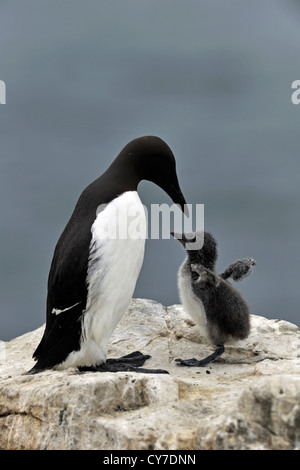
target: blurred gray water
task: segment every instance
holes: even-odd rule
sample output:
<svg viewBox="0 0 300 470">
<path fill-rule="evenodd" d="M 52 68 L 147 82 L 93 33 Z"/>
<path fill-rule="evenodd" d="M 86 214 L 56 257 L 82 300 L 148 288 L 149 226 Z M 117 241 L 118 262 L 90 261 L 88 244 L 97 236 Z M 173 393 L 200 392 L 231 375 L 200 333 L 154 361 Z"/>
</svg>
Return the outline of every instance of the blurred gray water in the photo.
<svg viewBox="0 0 300 470">
<path fill-rule="evenodd" d="M 239 257 L 252 256 L 258 263 L 254 274 L 238 286 L 255 314 L 287 320 L 300 325 L 299 296 L 299 187 L 300 107 L 291 103 L 291 83 L 300 77 L 300 1 L 280 0 L 97 0 L 25 0 L 1 0 L 0 5 L 0 79 L 6 81 L 7 105 L 0 105 L 0 270 L 0 339 L 6 340 L 38 327 L 45 321 L 46 283 L 54 247 L 83 188 L 101 174 L 127 142 L 141 135 L 152 134 L 162 137 L 174 151 L 181 186 L 188 203 L 205 203 L 205 228 L 214 234 L 219 244 L 219 271 Z M 155 299 L 166 305 L 179 302 L 177 290 L 177 270 L 185 255 L 179 244 L 173 240 L 147 240 L 145 260 L 134 296 Z M 144 204 L 171 202 L 161 189 L 143 181 L 138 188 Z"/>
</svg>

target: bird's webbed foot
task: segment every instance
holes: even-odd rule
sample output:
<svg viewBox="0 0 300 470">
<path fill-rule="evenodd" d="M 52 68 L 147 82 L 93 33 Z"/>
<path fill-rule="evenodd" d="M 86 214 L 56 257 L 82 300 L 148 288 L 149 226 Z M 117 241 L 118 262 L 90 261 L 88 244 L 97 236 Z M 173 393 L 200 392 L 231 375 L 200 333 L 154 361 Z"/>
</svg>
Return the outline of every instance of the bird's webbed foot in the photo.
<svg viewBox="0 0 300 470">
<path fill-rule="evenodd" d="M 252 258 L 246 258 L 238 260 L 230 265 L 220 276 L 224 279 L 232 278 L 235 281 L 240 281 L 244 279 L 246 277 L 250 275 L 253 269 L 256 264 L 256 261 Z"/>
<path fill-rule="evenodd" d="M 110 358 L 105 361 L 107 362 L 94 366 L 84 366 L 78 367 L 80 372 L 120 372 L 124 371 L 142 373 L 157 373 L 168 374 L 167 370 L 157 369 L 146 369 L 141 367 L 145 362 L 145 361 L 151 357 L 150 355 L 145 355 L 138 351 L 136 351 L 125 356 L 118 358 Z"/>
<path fill-rule="evenodd" d="M 216 349 L 212 354 L 201 360 L 197 360 L 196 358 L 193 358 L 185 360 L 178 358 L 174 360 L 179 364 L 177 365 L 192 367 L 204 367 L 210 363 L 214 361 L 223 354 L 225 349 L 223 345 L 217 345 Z"/>
<path fill-rule="evenodd" d="M 115 364 L 121 364 L 119 363 L 131 365 L 137 367 L 138 367 L 142 366 L 145 362 L 145 361 L 151 357 L 150 355 L 145 355 L 139 351 L 135 351 L 127 355 L 123 356 L 119 358 L 109 358 L 106 360 L 106 364 L 114 365 Z"/>
</svg>

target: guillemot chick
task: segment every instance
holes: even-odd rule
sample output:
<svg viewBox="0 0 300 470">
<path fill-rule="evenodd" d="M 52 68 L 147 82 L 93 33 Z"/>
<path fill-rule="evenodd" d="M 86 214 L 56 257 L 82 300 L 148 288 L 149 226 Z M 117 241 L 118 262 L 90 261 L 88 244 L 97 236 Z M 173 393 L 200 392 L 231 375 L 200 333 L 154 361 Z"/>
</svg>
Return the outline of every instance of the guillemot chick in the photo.
<svg viewBox="0 0 300 470">
<path fill-rule="evenodd" d="M 217 244 L 215 238 L 207 231 L 187 234 L 172 234 L 185 248 L 187 256 L 179 270 L 178 279 L 179 290 L 182 304 L 186 312 L 190 315 L 201 330 L 216 347 L 215 352 L 201 360 L 193 359 L 174 359 L 180 365 L 196 367 L 203 367 L 220 357 L 224 352 L 224 346 L 246 338 L 250 331 L 250 314 L 248 305 L 239 292 L 227 280 L 231 278 L 236 281 L 240 281 L 250 274 L 256 263 L 254 259 L 250 258 L 241 259 L 232 264 L 221 274 L 216 273 L 215 268 L 217 257 Z M 192 248 L 193 242 L 202 238 L 204 243 L 200 249 L 187 249 L 188 246 Z"/>
<path fill-rule="evenodd" d="M 138 184 L 143 180 L 151 181 L 164 190 L 177 205 L 184 211 L 186 203 L 178 182 L 175 159 L 171 150 L 163 140 L 154 136 L 145 136 L 133 140 L 126 145 L 104 173 L 87 187 L 80 196 L 72 214 L 56 245 L 49 273 L 48 284 L 46 327 L 42 338 L 33 356 L 36 361 L 35 366 L 27 373 L 34 374 L 50 368 L 65 369 L 71 367 L 77 367 L 82 371 L 116 372 L 123 371 L 166 373 L 166 371 L 140 368 L 150 356 L 137 351 L 120 358 L 107 358 L 107 348 L 109 339 L 126 310 L 131 300 L 143 261 L 146 235 L 146 214 L 137 191 Z M 139 233 L 131 233 L 133 214 L 135 227 L 140 227 Z"/>
</svg>

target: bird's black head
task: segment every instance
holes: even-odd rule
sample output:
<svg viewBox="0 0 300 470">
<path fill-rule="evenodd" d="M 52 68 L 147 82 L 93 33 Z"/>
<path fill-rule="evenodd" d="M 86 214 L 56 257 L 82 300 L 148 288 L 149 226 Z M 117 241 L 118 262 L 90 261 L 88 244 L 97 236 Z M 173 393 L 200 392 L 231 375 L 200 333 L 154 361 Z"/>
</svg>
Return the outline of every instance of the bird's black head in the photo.
<svg viewBox="0 0 300 470">
<path fill-rule="evenodd" d="M 118 170 L 121 178 L 128 184 L 136 188 L 139 182 L 143 180 L 147 180 L 156 184 L 160 187 L 168 194 L 175 204 L 178 204 L 184 212 L 186 202 L 179 185 L 176 169 L 176 164 L 174 156 L 171 150 L 163 140 L 154 136 L 145 136 L 133 140 L 125 146 L 111 166 L 110 169 Z"/>
<path fill-rule="evenodd" d="M 217 259 L 217 243 L 214 237 L 208 232 L 198 232 L 181 234 L 172 232 L 171 235 L 180 242 L 184 249 L 186 250 L 187 256 L 190 262 L 196 265 L 202 265 L 209 269 L 214 270 Z M 198 250 L 197 246 L 201 240 L 202 243 L 200 243 L 201 246 Z"/>
</svg>

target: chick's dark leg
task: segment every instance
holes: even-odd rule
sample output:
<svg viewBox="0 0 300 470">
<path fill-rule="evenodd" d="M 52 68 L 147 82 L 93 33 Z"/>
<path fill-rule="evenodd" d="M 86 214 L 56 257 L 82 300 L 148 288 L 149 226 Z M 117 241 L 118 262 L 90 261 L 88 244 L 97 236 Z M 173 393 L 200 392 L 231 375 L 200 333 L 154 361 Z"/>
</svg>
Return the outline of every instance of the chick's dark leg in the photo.
<svg viewBox="0 0 300 470">
<path fill-rule="evenodd" d="M 107 359 L 105 363 L 94 366 L 84 366 L 78 367 L 80 372 L 88 372 L 86 371 L 95 372 L 116 372 L 127 371 L 143 373 L 161 373 L 168 374 L 167 370 L 157 369 L 149 369 L 141 368 L 145 361 L 151 357 L 150 355 L 145 355 L 138 351 L 136 351 L 125 356 L 118 358 L 111 358 Z"/>
<path fill-rule="evenodd" d="M 201 360 L 197 360 L 196 358 L 193 358 L 185 360 L 179 358 L 175 359 L 175 362 L 182 366 L 195 367 L 203 367 L 214 361 L 221 356 L 224 352 L 224 345 L 217 345 L 216 349 L 212 354 Z"/>
</svg>

